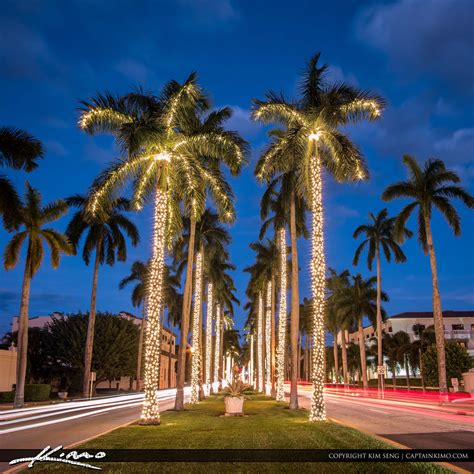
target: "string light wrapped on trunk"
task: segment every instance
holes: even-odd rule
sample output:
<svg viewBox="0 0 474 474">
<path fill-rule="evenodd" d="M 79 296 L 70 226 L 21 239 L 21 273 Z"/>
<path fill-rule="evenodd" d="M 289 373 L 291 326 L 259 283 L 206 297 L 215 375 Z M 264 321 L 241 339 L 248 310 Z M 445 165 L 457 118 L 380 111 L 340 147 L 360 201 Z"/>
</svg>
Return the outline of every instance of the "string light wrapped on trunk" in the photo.
<svg viewBox="0 0 474 474">
<path fill-rule="evenodd" d="M 206 348 L 205 371 L 205 383 L 207 387 L 207 390 L 210 390 L 212 380 L 211 379 L 211 371 L 212 337 L 212 330 L 213 308 L 213 284 L 209 281 L 207 289 L 207 304 L 206 327 Z"/>
<path fill-rule="evenodd" d="M 265 376 L 266 374 L 265 383 L 265 390 L 266 394 L 270 394 L 271 390 L 271 323 L 272 313 L 271 309 L 272 297 L 272 284 L 270 280 L 267 284 L 266 292 L 265 317 Z"/>
<path fill-rule="evenodd" d="M 278 318 L 278 337 L 276 359 L 276 375 L 277 379 L 276 394 L 276 401 L 285 401 L 284 386 L 284 371 L 285 351 L 286 337 L 287 315 L 287 257 L 286 234 L 286 229 L 283 227 L 278 230 L 278 241 L 280 249 L 280 300 Z"/>
<path fill-rule="evenodd" d="M 263 297 L 260 291 L 258 298 L 258 303 L 257 336 L 257 353 L 258 373 L 257 390 L 260 392 L 264 390 L 264 385 L 263 362 Z"/>
<path fill-rule="evenodd" d="M 191 396 L 190 403 L 193 404 L 198 403 L 199 399 L 199 385 L 201 361 L 201 353 L 199 340 L 200 328 L 201 295 L 202 281 L 202 252 L 199 251 L 196 256 L 195 277 L 195 289 L 193 313 L 192 338 L 192 357 L 191 380 Z"/>
</svg>

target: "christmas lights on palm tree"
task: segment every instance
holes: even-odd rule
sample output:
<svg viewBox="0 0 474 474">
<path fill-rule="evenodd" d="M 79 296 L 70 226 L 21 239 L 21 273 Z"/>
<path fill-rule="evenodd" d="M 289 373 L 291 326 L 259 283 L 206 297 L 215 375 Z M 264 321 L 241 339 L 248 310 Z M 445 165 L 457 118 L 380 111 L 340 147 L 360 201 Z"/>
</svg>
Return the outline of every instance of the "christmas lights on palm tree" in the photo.
<svg viewBox="0 0 474 474">
<path fill-rule="evenodd" d="M 353 261 L 353 265 L 357 265 L 362 251 L 368 246 L 367 266 L 371 272 L 374 259 L 376 260 L 377 276 L 377 316 L 376 320 L 377 342 L 377 365 L 383 369 L 382 336 L 381 288 L 381 250 L 389 263 L 393 252 L 395 263 L 406 262 L 406 257 L 396 240 L 394 228 L 395 218 L 389 218 L 387 209 L 384 209 L 375 216 L 373 213 L 369 213 L 370 223 L 360 225 L 354 232 L 353 237 L 356 238 L 365 233 L 366 239 L 359 245 L 355 253 Z M 383 391 L 384 374 L 378 371 L 378 389 Z M 403 230 L 403 238 L 412 237 L 412 232 L 405 228 Z"/>
<path fill-rule="evenodd" d="M 313 309 L 313 336 L 314 342 L 312 374 L 313 390 L 310 417 L 311 421 L 326 420 L 326 414 L 323 394 L 325 373 L 324 364 L 325 353 L 324 322 L 325 280 L 326 276 L 323 228 L 322 172 L 324 168 L 339 181 L 346 181 L 367 179 L 368 174 L 362 154 L 358 148 L 340 128 L 343 125 L 365 119 L 374 120 L 379 118 L 383 105 L 382 99 L 374 94 L 359 90 L 346 84 L 328 84 L 324 76 L 328 69 L 326 65 L 318 66 L 320 54 L 316 54 L 311 58 L 303 75 L 300 87 L 300 98 L 290 103 L 280 96 L 269 93 L 264 101 L 254 101 L 253 118 L 264 123 L 280 123 L 288 129 L 283 137 L 277 137 L 266 150 L 255 173 L 259 179 L 267 179 L 275 173 L 291 170 L 295 170 L 299 180 L 298 187 L 306 198 L 312 213 L 311 256 L 310 266 Z M 287 156 L 285 149 L 300 150 L 284 161 L 276 159 L 280 156 Z"/>
<path fill-rule="evenodd" d="M 443 315 L 438 281 L 437 262 L 433 240 L 431 224 L 432 211 L 435 207 L 445 218 L 456 236 L 460 236 L 461 230 L 460 218 L 450 199 L 454 198 L 458 199 L 469 208 L 474 208 L 474 197 L 458 184 L 461 180 L 457 173 L 447 168 L 442 160 L 428 160 L 422 168 L 413 157 L 405 154 L 403 161 L 409 171 L 409 179 L 389 186 L 382 195 L 383 200 L 390 201 L 396 198 L 406 198 L 413 200 L 397 216 L 395 224 L 395 235 L 399 241 L 403 241 L 405 224 L 413 212 L 418 208 L 418 240 L 425 254 L 429 254 L 432 278 L 432 290 L 433 312 L 438 362 L 438 375 L 440 395 L 443 400 L 447 399 L 447 388 Z"/>
<path fill-rule="evenodd" d="M 141 209 L 150 196 L 154 196 L 153 243 L 147 294 L 147 323 L 145 357 L 145 396 L 141 420 L 145 424 L 160 424 L 158 399 L 160 346 L 160 315 L 163 309 L 163 285 L 165 250 L 181 227 L 181 212 L 179 206 L 182 202 L 189 210 L 188 215 L 199 214 L 205 203 L 201 191 L 203 182 L 211 189 L 214 196 L 222 196 L 221 205 L 230 205 L 224 198 L 227 193 L 218 168 L 212 160 L 219 161 L 224 156 L 233 156 L 236 168 L 243 160 L 243 151 L 233 134 L 225 132 L 186 133 L 185 121 L 195 114 L 195 110 L 204 110 L 207 106 L 207 99 L 198 85 L 195 74 L 191 74 L 183 84 L 172 81 L 165 85 L 162 94 L 158 97 L 147 95 L 140 91 L 120 97 L 100 95 L 84 103 L 79 122 L 79 127 L 90 133 L 109 132 L 114 135 L 125 156 L 102 173 L 94 184 L 88 211 L 93 215 L 103 212 L 107 204 L 126 183 L 132 182 L 132 203 L 135 208 Z M 187 327 L 184 313 L 182 326 Z M 209 159 L 202 160 L 203 155 Z"/>
</svg>

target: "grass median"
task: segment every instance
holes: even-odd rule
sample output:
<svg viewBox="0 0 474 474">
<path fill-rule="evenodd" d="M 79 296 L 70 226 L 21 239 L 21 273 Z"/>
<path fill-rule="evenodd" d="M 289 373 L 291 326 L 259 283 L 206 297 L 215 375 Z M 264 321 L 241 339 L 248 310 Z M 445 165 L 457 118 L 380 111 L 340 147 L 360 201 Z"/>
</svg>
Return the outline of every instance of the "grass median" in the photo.
<svg viewBox="0 0 474 474">
<path fill-rule="evenodd" d="M 256 449 L 390 449 L 389 445 L 356 430 L 333 422 L 309 423 L 307 411 L 301 410 L 289 410 L 286 403 L 279 403 L 267 397 L 255 395 L 246 401 L 244 407 L 245 417 L 223 417 L 224 401 L 213 396 L 194 406 L 187 406 L 184 412 L 168 411 L 162 414 L 160 426 L 142 426 L 135 424 L 115 430 L 78 447 L 77 449 L 170 449 Z M 273 463 L 262 462 L 254 463 L 190 463 L 184 462 L 162 463 L 96 463 L 107 472 L 127 473 L 136 472 L 205 472 L 210 473 L 239 472 L 243 473 L 280 472 L 333 472 L 382 473 L 386 472 L 421 473 L 435 473 L 450 472 L 436 465 L 427 463 L 363 463 L 359 462 L 331 463 L 307 463 L 295 462 Z M 35 469 L 43 471 L 71 472 L 78 469 L 68 467 L 63 464 L 36 464 Z"/>
</svg>

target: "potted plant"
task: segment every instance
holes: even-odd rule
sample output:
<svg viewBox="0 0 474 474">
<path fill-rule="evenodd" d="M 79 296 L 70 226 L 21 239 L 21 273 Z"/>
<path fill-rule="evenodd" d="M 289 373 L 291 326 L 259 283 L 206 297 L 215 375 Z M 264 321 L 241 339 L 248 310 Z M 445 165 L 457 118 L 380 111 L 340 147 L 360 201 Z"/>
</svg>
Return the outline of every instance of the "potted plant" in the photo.
<svg viewBox="0 0 474 474">
<path fill-rule="evenodd" d="M 252 390 L 250 386 L 245 384 L 240 380 L 236 380 L 229 384 L 222 390 L 222 394 L 224 398 L 225 406 L 225 416 L 243 416 L 243 406 L 246 395 L 250 393 Z"/>
</svg>

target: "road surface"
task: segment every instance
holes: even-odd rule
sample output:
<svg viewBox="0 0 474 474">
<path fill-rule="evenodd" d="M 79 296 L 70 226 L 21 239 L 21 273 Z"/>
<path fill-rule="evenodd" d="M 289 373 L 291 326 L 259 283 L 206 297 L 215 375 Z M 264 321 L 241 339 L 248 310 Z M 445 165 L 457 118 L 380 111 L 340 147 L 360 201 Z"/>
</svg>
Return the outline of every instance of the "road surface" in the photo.
<svg viewBox="0 0 474 474">
<path fill-rule="evenodd" d="M 426 449 L 472 449 L 474 445 L 474 417 L 470 416 L 439 412 L 429 408 L 405 406 L 385 400 L 369 399 L 327 393 L 325 397 L 328 417 L 369 433 L 378 435 L 402 444 L 411 448 Z M 309 410 L 311 393 L 308 388 L 300 388 L 299 393 L 300 406 Z M 474 473 L 474 463 L 453 463 L 469 471 Z"/>
</svg>

